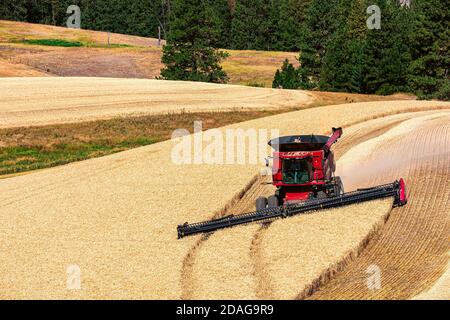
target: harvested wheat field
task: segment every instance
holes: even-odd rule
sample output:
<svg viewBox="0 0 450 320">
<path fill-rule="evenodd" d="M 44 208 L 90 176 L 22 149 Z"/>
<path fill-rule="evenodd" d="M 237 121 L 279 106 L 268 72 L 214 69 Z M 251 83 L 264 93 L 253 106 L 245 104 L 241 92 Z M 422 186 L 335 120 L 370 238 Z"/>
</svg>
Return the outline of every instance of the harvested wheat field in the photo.
<svg viewBox="0 0 450 320">
<path fill-rule="evenodd" d="M 231 111 L 237 109 L 258 109 L 301 108 L 306 106 L 314 100 L 305 91 L 281 90 L 200 83 L 135 79 L 81 78 L 50 78 L 8 78 L 0 79 L 0 128 L 76 122 L 104 119 L 120 116 L 143 114 L 159 114 L 171 112 L 216 111 Z"/>
<path fill-rule="evenodd" d="M 410 200 L 407 206 L 393 211 L 381 234 L 366 248 L 359 258 L 352 263 L 312 297 L 318 299 L 337 298 L 370 299 L 403 299 L 413 297 L 431 288 L 442 275 L 446 269 L 448 261 L 448 244 L 450 240 L 449 207 L 450 191 L 448 187 L 450 180 L 450 117 L 449 113 L 438 113 L 430 115 L 417 117 L 400 124 L 385 134 L 358 146 L 346 154 L 343 158 L 363 158 L 362 176 L 352 177 L 347 173 L 347 181 L 354 186 L 364 184 L 383 183 L 399 175 L 407 177 Z M 364 278 L 368 265 L 377 265 L 381 269 L 383 285 L 381 290 L 373 292 L 357 279 Z M 344 162 L 349 167 L 339 168 L 344 176 L 350 169 L 351 164 Z M 441 295 L 449 297 L 444 290 Z M 445 281 L 444 275 L 441 282 Z"/>
<path fill-rule="evenodd" d="M 9 62 L 10 66 L 6 65 L 1 74 L 4 77 L 33 76 L 39 76 L 39 75 L 15 73 L 15 67 L 22 65 L 40 72 L 46 76 L 77 77 L 97 77 L 120 78 L 154 79 L 160 75 L 160 71 L 164 65 L 161 62 L 161 49 L 157 47 L 130 48 L 126 47 L 111 48 L 105 47 L 60 47 L 17 44 L 5 43 L 7 44 L 0 44 L 0 58 Z"/>
<path fill-rule="evenodd" d="M 391 199 L 351 206 L 293 218 L 286 221 L 277 221 L 265 226 L 254 225 L 217 232 L 209 237 L 197 250 L 194 262 L 189 274 L 191 287 L 187 286 L 185 298 L 194 299 L 218 298 L 223 299 L 295 299 L 302 289 L 308 287 L 314 280 L 319 279 L 323 271 L 334 265 L 355 248 L 359 247 L 361 243 L 384 219 L 393 207 Z M 254 210 L 254 201 L 249 209 Z"/>
<path fill-rule="evenodd" d="M 389 215 L 392 203 L 378 201 L 318 214 L 293 218 L 290 222 L 279 221 L 249 230 L 236 228 L 231 233 L 236 242 L 230 242 L 230 230 L 221 231 L 201 240 L 190 254 L 185 273 L 190 280 L 191 286 L 185 297 L 202 299 L 217 295 L 212 294 L 217 286 L 221 288 L 219 298 L 238 299 L 247 296 L 264 299 L 290 299 L 307 297 L 331 279 L 336 272 L 343 269 L 357 257 L 371 240 L 376 239 L 382 230 L 385 220 Z M 356 188 L 391 182 L 400 177 L 408 177 L 408 171 L 398 170 L 400 163 L 396 161 L 390 162 L 392 169 L 389 175 L 378 181 L 371 181 L 368 177 L 384 171 L 387 167 L 374 164 L 363 166 L 363 170 L 355 172 L 354 168 L 362 165 L 369 149 L 364 142 L 371 143 L 374 151 L 373 137 L 381 136 L 380 140 L 386 139 L 384 134 L 391 138 L 405 133 L 426 121 L 430 121 L 436 118 L 448 123 L 449 112 L 439 113 L 433 112 L 407 113 L 386 117 L 355 125 L 345 130 L 345 137 L 336 147 L 337 157 L 345 153 L 346 157 L 340 159 L 340 172 L 349 191 Z M 275 191 L 263 181 L 257 181 L 241 200 L 230 211 L 234 213 L 248 212 L 254 210 L 254 202 L 259 195 L 270 195 Z M 359 298 L 368 298 L 362 294 L 367 291 L 367 268 L 373 264 L 367 263 L 363 273 L 354 277 L 347 290 L 348 298 L 356 290 L 361 290 Z M 435 242 L 445 249 L 450 231 L 445 224 L 437 229 L 436 233 L 442 232 L 444 236 L 439 238 L 432 234 L 425 236 L 430 242 Z M 437 208 L 431 218 L 436 221 L 449 218 L 445 207 L 447 194 L 442 193 L 442 206 Z M 393 283 L 386 289 L 391 299 L 414 296 L 414 292 L 393 290 Z M 246 273 L 245 286 L 236 288 L 230 284 L 240 282 L 232 277 L 241 277 L 232 269 L 243 270 L 251 270 L 251 277 Z M 445 143 L 447 143 L 445 133 L 440 141 L 436 137 L 436 144 L 428 144 L 441 151 L 444 161 L 446 153 Z M 398 257 L 397 261 L 410 261 L 409 251 Z M 326 298 L 333 299 L 340 298 L 339 292 L 332 292 Z M 414 280 L 417 275 L 411 275 L 408 280 L 407 274 L 402 280 L 406 283 Z M 441 266 L 437 265 L 429 271 L 437 273 L 442 272 Z M 427 261 L 430 266 L 438 260 L 447 258 L 441 254 L 435 261 Z M 350 149 L 349 145 L 358 145 L 359 153 Z M 424 273 L 428 282 L 434 282 L 433 278 Z M 221 269 L 224 276 L 214 277 Z M 226 262 L 231 255 L 234 265 Z M 420 266 L 423 260 L 417 260 L 416 266 Z M 428 132 L 430 128 L 424 128 L 422 132 Z M 416 146 L 422 148 L 425 141 Z M 377 159 L 378 163 L 386 163 L 381 159 Z M 416 287 L 424 289 L 418 282 Z M 400 227 L 399 234 L 404 234 Z M 204 272 L 210 268 L 212 272 Z M 335 289 L 341 288 L 339 283 Z"/>
<path fill-rule="evenodd" d="M 431 288 L 415 297 L 413 299 L 420 300 L 450 300 L 450 261 L 448 265 L 447 265 L 445 273 L 441 276 Z"/>
<path fill-rule="evenodd" d="M 95 298 L 174 299 L 197 297 L 212 298 L 245 297 L 268 298 L 301 297 L 302 292 L 316 283 L 319 275 L 326 281 L 330 268 L 340 270 L 339 266 L 350 266 L 361 258 L 373 242 L 355 259 L 356 254 L 366 245 L 367 238 L 379 231 L 385 217 L 401 215 L 399 209 L 390 213 L 388 201 L 361 204 L 347 209 L 274 222 L 262 232 L 257 224 L 216 233 L 210 236 L 196 236 L 177 241 L 176 226 L 186 221 L 193 222 L 212 218 L 235 208 L 246 211 L 246 202 L 250 205 L 253 190 L 260 165 L 176 165 L 171 162 L 171 152 L 176 142 L 169 141 L 109 156 L 85 161 L 0 181 L 0 196 L 3 205 L 0 209 L 0 252 L 2 263 L 0 267 L 1 298 L 62 298 L 91 299 Z M 438 102 L 394 101 L 388 102 L 358 103 L 309 109 L 233 125 L 224 128 L 279 129 L 281 134 L 294 134 L 300 132 L 327 133 L 332 126 L 343 125 L 344 129 L 374 119 L 407 113 L 408 117 L 427 116 L 434 111 L 437 118 L 424 121 L 434 127 L 443 120 L 450 104 Z M 72 265 L 80 266 L 81 274 L 81 290 L 66 290 L 67 268 Z M 446 265 L 438 263 L 439 270 L 431 268 L 430 287 L 444 271 Z M 330 243 L 338 244 L 331 257 L 316 254 L 323 249 Z M 440 227 L 435 220 L 428 220 L 424 229 L 431 231 Z M 305 246 L 304 240 L 314 237 L 314 246 Z M 221 282 L 213 293 L 209 281 Z M 413 210 L 418 207 L 413 204 L 401 210 Z M 290 275 L 298 284 L 297 289 L 289 279 Z M 439 240 L 434 246 L 438 252 L 441 244 Z M 428 196 L 439 200 L 439 193 Z M 445 230 L 435 230 L 445 237 Z M 436 254 L 436 259 L 443 263 L 443 258 Z M 314 259 L 320 259 L 320 264 L 315 264 Z M 414 262 L 406 260 L 409 267 Z"/>
</svg>

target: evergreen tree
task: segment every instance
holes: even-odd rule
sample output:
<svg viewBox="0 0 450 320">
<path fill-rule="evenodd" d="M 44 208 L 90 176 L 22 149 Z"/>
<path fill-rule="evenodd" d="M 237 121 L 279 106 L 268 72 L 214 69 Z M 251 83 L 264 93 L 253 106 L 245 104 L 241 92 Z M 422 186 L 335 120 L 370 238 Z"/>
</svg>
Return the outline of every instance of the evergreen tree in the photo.
<svg viewBox="0 0 450 320">
<path fill-rule="evenodd" d="M 280 0 L 274 2 L 273 8 L 272 10 L 277 14 L 272 14 L 274 27 L 275 41 L 274 48 L 279 51 L 300 51 L 301 27 L 305 19 L 305 12 L 310 1 L 311 0 Z"/>
<path fill-rule="evenodd" d="M 306 12 L 306 18 L 301 31 L 302 37 L 300 47 L 301 51 L 299 59 L 301 63 L 300 75 L 302 78 L 302 82 L 305 89 L 317 87 L 319 83 L 321 67 L 326 52 L 326 48 L 333 34 L 338 27 L 339 19 L 339 0 L 331 0 L 327 1 L 317 0 L 312 0 Z"/>
<path fill-rule="evenodd" d="M 164 47 L 162 61 L 166 66 L 161 72 L 161 78 L 169 80 L 183 80 L 213 82 L 227 82 L 227 76 L 220 65 L 220 62 L 227 56 L 224 52 L 217 50 L 217 45 L 218 33 L 217 22 L 208 0 L 174 0 L 172 3 L 170 25 L 170 30 L 167 41 L 167 45 Z"/>
<path fill-rule="evenodd" d="M 450 38 L 450 27 L 449 4 L 436 0 L 418 0 L 413 3 L 413 8 L 415 16 L 413 28 L 410 37 L 410 45 L 412 49 L 412 62 L 409 67 L 408 74 L 408 83 L 410 87 L 419 97 L 426 98 L 436 98 L 450 100 L 450 52 L 449 48 Z"/>
<path fill-rule="evenodd" d="M 151 31 L 155 32 L 158 26 L 156 20 L 152 16 L 152 12 L 149 5 L 145 2 L 136 0 L 128 2 L 126 6 L 118 17 L 123 16 L 123 21 L 121 22 L 125 25 L 122 27 L 126 30 L 126 34 L 133 34 L 146 35 L 146 32 Z"/>
<path fill-rule="evenodd" d="M 230 5 L 228 0 L 210 0 L 210 2 L 214 16 L 216 16 L 217 23 L 216 25 L 218 36 L 218 42 L 222 48 L 228 48 L 230 44 L 231 25 L 232 21 Z"/>
<path fill-rule="evenodd" d="M 400 91 L 406 90 L 406 80 L 408 64 L 411 62 L 410 51 L 407 40 L 410 34 L 409 11 L 406 7 L 401 7 L 398 1 L 380 0 L 378 4 L 382 11 L 382 24 L 380 30 L 369 30 L 365 50 L 366 67 L 364 80 L 366 87 L 364 91 L 368 93 L 389 94 Z"/>
<path fill-rule="evenodd" d="M 7 20 L 26 21 L 27 19 L 27 1 L 25 0 L 2 0 L 2 4 L 0 6 L 0 20 Z"/>
<path fill-rule="evenodd" d="M 365 14 L 367 6 L 365 0 L 355 0 L 348 6 L 341 1 L 341 12 L 346 14 L 340 14 L 340 25 L 332 36 L 327 48 L 321 69 L 320 78 L 320 89 L 325 90 L 355 92 L 362 92 L 364 85 L 363 83 L 365 62 L 364 49 L 366 42 L 367 27 Z"/>
<path fill-rule="evenodd" d="M 233 17 L 231 31 L 231 40 L 230 44 L 233 49 L 253 50 L 268 50 L 274 46 L 271 42 L 273 38 L 273 31 L 271 17 L 272 0 L 238 0 L 236 2 Z"/>
<path fill-rule="evenodd" d="M 65 26 L 67 17 L 66 8 L 73 4 L 80 6 L 82 15 L 82 27 L 88 29 L 156 37 L 160 25 L 163 38 L 167 39 L 171 23 L 175 24 L 175 31 L 164 52 L 164 61 L 168 63 L 162 77 L 221 82 L 226 78 L 219 64 L 225 55 L 215 48 L 224 48 L 293 51 L 300 51 L 301 68 L 293 74 L 290 64 L 285 65 L 278 71 L 275 84 L 282 83 L 283 87 L 294 87 L 299 84 L 300 88 L 386 94 L 398 91 L 411 91 L 424 98 L 449 99 L 450 93 L 449 68 L 450 22 L 448 0 L 413 0 L 411 8 L 399 5 L 400 0 L 378 0 L 374 3 L 367 0 L 200 0 L 188 0 L 181 11 L 174 16 L 170 14 L 173 1 L 179 8 L 181 0 L 95 0 L 3 0 L 0 9 L 0 19 L 23 21 Z M 382 30 L 369 30 L 365 24 L 368 15 L 365 11 L 370 4 L 376 4 L 381 8 Z M 294 83 L 285 79 L 297 79 Z"/>
<path fill-rule="evenodd" d="M 283 80 L 281 74 L 281 72 L 278 68 L 277 71 L 276 71 L 272 85 L 272 88 L 281 88 L 282 86 Z"/>
<path fill-rule="evenodd" d="M 281 70 L 277 70 L 274 79 L 272 86 L 273 88 L 294 89 L 299 89 L 302 85 L 301 80 L 299 76 L 299 70 L 297 69 L 286 59 L 283 64 Z"/>
<path fill-rule="evenodd" d="M 161 34 L 162 38 L 167 39 L 167 35 L 169 31 L 171 4 L 172 0 L 151 0 L 150 3 L 151 18 L 154 19 L 156 26 L 155 31 L 158 30 L 158 26 L 161 30 Z"/>
<path fill-rule="evenodd" d="M 367 16 L 365 11 L 370 2 L 363 0 L 355 0 L 349 9 L 348 13 L 341 16 L 348 17 L 342 27 L 337 29 L 328 46 L 320 76 L 320 88 L 324 90 L 330 90 L 365 93 L 391 94 L 395 92 L 407 90 L 406 83 L 407 68 L 410 63 L 410 50 L 407 41 L 411 31 L 408 23 L 411 19 L 410 11 L 405 7 L 401 7 L 399 3 L 387 0 L 379 0 L 378 4 L 382 13 L 381 29 L 369 30 L 366 25 Z"/>
</svg>

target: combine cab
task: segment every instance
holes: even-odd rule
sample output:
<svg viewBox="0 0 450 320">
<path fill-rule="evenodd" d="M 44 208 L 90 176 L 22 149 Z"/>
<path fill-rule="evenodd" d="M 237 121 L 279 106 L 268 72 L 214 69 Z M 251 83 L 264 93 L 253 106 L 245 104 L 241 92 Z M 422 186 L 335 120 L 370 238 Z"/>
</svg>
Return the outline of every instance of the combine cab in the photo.
<svg viewBox="0 0 450 320">
<path fill-rule="evenodd" d="M 179 225 L 177 229 L 179 239 L 189 235 L 207 232 L 212 232 L 216 230 L 259 221 L 271 221 L 278 218 L 284 218 L 305 213 L 349 205 L 379 199 L 393 197 L 395 206 L 404 206 L 407 202 L 405 183 L 403 179 L 384 185 L 345 193 L 341 179 L 334 176 L 336 165 L 331 148 L 343 134 L 342 128 L 333 128 L 331 137 L 314 135 L 306 136 L 295 136 L 283 137 L 270 141 L 269 144 L 276 150 L 273 155 L 273 167 L 272 172 L 273 184 L 277 189 L 276 193 L 268 198 L 261 197 L 256 200 L 256 212 L 238 215 L 230 215 L 223 218 L 199 223 Z"/>
<path fill-rule="evenodd" d="M 273 157 L 273 185 L 278 188 L 276 194 L 267 199 L 263 197 L 259 198 L 256 202 L 256 209 L 261 210 L 268 207 L 272 208 L 287 204 L 293 204 L 313 199 L 317 199 L 335 197 L 343 194 L 344 190 L 342 182 L 340 178 L 334 176 L 336 168 L 336 163 L 334 159 L 334 154 L 331 148 L 334 143 L 336 143 L 343 133 L 341 128 L 336 129 L 334 127 L 332 137 L 315 135 L 282 137 L 268 142 L 275 150 Z"/>
</svg>

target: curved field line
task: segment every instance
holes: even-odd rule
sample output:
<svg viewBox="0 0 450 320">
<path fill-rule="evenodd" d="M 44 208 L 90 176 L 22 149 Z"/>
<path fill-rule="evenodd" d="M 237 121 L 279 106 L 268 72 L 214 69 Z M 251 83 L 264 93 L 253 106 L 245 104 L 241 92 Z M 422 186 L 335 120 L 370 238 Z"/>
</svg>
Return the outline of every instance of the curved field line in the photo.
<svg viewBox="0 0 450 320">
<path fill-rule="evenodd" d="M 252 274 L 256 277 L 257 289 L 256 296 L 261 299 L 267 298 L 272 296 L 272 286 L 270 278 L 265 270 L 264 265 L 258 257 L 261 257 L 260 248 L 260 243 L 265 231 L 271 224 L 266 224 L 259 229 L 253 236 L 250 251 L 253 258 L 253 266 Z M 184 291 L 182 298 L 187 299 L 192 298 L 196 288 L 195 280 L 193 274 L 193 268 L 198 253 L 202 248 L 205 242 L 209 240 L 209 236 L 205 236 L 200 239 L 191 249 L 184 259 L 182 275 L 182 287 Z M 345 137 L 340 144 L 337 145 L 337 155 L 341 154 L 348 150 L 355 143 L 361 143 L 369 139 L 385 132 L 403 120 L 394 119 L 387 123 L 385 122 L 381 125 L 373 129 L 368 129 L 361 128 L 357 131 Z M 230 211 L 236 214 L 252 211 L 254 208 L 254 202 L 257 197 L 263 195 L 269 195 L 273 193 L 273 187 L 262 186 L 261 181 L 257 181 L 251 187 L 246 190 L 244 195 L 237 200 L 231 201 L 232 205 L 227 206 Z M 394 112 L 390 114 L 384 114 L 379 117 L 369 117 L 357 123 L 350 124 L 355 127 L 358 123 L 363 123 L 369 120 L 385 117 L 389 115 L 402 114 L 398 112 Z M 364 247 L 368 243 L 364 239 L 360 247 Z M 216 215 L 214 217 L 220 216 L 228 210 L 221 210 L 222 214 Z M 374 229 L 372 236 L 377 232 Z M 412 112 L 411 118 L 416 112 Z M 421 113 L 422 110 L 416 111 Z M 412 111 L 408 110 L 405 113 Z"/>
<path fill-rule="evenodd" d="M 393 211 L 380 236 L 372 241 L 359 258 L 355 260 L 332 280 L 313 295 L 310 299 L 408 299 L 431 287 L 443 272 L 447 263 L 448 244 L 450 240 L 450 217 L 448 213 L 450 174 L 450 122 L 447 118 L 443 120 L 434 120 L 411 136 L 394 143 L 391 150 L 396 150 L 396 154 L 403 154 L 405 159 L 405 167 L 402 171 L 408 174 L 408 181 L 410 201 L 407 206 Z M 380 290 L 369 290 L 363 281 L 355 281 L 355 279 L 367 277 L 367 267 L 374 264 L 381 268 L 382 286 Z M 393 169 L 371 180 L 379 181 L 396 174 Z"/>
<path fill-rule="evenodd" d="M 350 149 L 354 145 L 362 143 L 376 136 L 384 133 L 401 122 L 406 120 L 395 120 L 385 123 L 380 127 L 368 128 L 360 128 L 350 135 L 344 136 L 340 143 L 337 144 L 335 149 L 336 153 L 336 160 L 339 160 L 340 156 Z M 345 258 L 330 269 L 307 288 L 305 288 L 303 292 L 298 295 L 298 298 L 312 294 L 321 284 L 332 277 L 334 273 L 343 270 L 348 263 L 362 252 L 372 238 L 376 236 L 379 232 L 379 230 L 388 218 L 386 215 L 384 223 L 383 221 L 376 225 L 372 231 L 368 234 L 366 238 L 362 240 L 359 246 Z M 272 291 L 272 289 L 266 287 L 271 285 L 270 273 L 265 271 L 261 258 L 261 241 L 255 241 L 251 250 L 254 254 L 254 258 L 255 270 L 257 270 L 256 276 L 262 278 L 257 282 L 266 284 L 264 288 L 257 295 L 263 299 L 268 298 L 267 293 Z M 255 239 L 262 239 L 270 226 L 269 224 L 265 227 L 260 228 L 254 236 Z"/>
<path fill-rule="evenodd" d="M 195 292 L 195 286 L 192 286 L 193 278 L 193 268 L 194 262 L 196 258 L 197 252 L 201 249 L 203 245 L 209 238 L 211 234 L 204 234 L 191 248 L 188 253 L 184 258 L 182 267 L 181 272 L 181 284 L 182 292 L 181 299 L 186 300 L 192 299 L 192 297 Z M 230 210 L 240 206 L 244 201 L 240 201 L 243 199 L 248 198 L 251 190 L 253 190 L 255 185 L 261 185 L 262 181 L 258 176 L 255 176 L 244 189 L 241 190 L 228 204 L 223 207 L 223 209 L 216 213 L 212 219 L 215 219 L 220 217 L 227 213 Z"/>
<path fill-rule="evenodd" d="M 250 250 L 253 258 L 253 273 L 256 278 L 260 279 L 256 281 L 258 285 L 256 295 L 260 299 L 273 299 L 274 294 L 273 287 L 273 282 L 266 270 L 264 263 L 262 263 L 263 257 L 261 250 L 260 250 L 265 232 L 270 226 L 271 223 L 267 223 L 262 225 L 258 231 L 254 234 L 253 239 Z"/>
<path fill-rule="evenodd" d="M 181 272 L 184 258 L 200 236 L 176 241 L 176 226 L 184 221 L 208 219 L 234 197 L 237 191 L 253 178 L 259 166 L 250 164 L 243 166 L 177 166 L 170 159 L 174 143 L 168 141 L 146 147 L 28 175 L 0 181 L 2 199 L 8 199 L 9 205 L 0 207 L 1 230 L 0 235 L 2 298 L 34 298 L 127 299 L 135 297 L 150 299 L 176 299 L 182 296 Z M 208 298 L 223 296 L 233 290 L 237 297 L 248 299 L 256 293 L 250 252 L 251 240 L 259 226 L 251 225 L 215 233 L 196 254 L 194 269 L 195 284 L 208 290 Z M 443 105 L 435 102 L 409 102 L 347 104 L 343 106 L 300 111 L 294 113 L 232 125 L 225 128 L 258 129 L 262 128 L 279 129 L 285 134 L 296 133 L 301 125 L 304 132 L 325 132 L 334 125 L 377 114 L 408 108 Z M 339 210 L 325 217 L 313 215 L 288 223 L 273 223 L 271 230 L 285 229 L 272 241 L 273 252 L 283 254 L 287 252 L 285 238 L 294 239 L 297 231 L 302 232 L 303 221 L 308 225 L 312 240 L 316 231 L 322 229 L 321 237 L 326 237 L 326 243 L 340 240 L 341 248 L 354 248 L 354 240 L 360 241 L 367 233 L 373 221 L 389 210 L 390 205 L 377 203 L 368 209 L 359 206 L 354 210 Z M 66 291 L 64 266 L 77 264 L 83 269 L 83 290 L 76 293 Z M 349 216 L 352 221 L 359 213 L 366 218 L 348 222 L 346 232 L 328 232 L 323 226 L 332 221 L 340 227 L 339 220 Z M 291 283 L 289 297 L 295 297 L 301 286 L 281 269 L 279 274 L 276 270 L 272 273 L 273 279 L 280 274 Z M 362 231 L 356 236 L 351 237 L 353 226 Z M 323 252 L 334 250 L 332 245 L 326 245 Z M 341 258 L 337 257 L 325 265 L 324 269 Z M 30 195 L 34 195 L 25 201 L 18 200 Z M 282 288 L 277 281 L 274 289 Z M 266 259 L 269 268 L 273 264 Z M 288 268 L 297 266 L 291 263 Z"/>
</svg>

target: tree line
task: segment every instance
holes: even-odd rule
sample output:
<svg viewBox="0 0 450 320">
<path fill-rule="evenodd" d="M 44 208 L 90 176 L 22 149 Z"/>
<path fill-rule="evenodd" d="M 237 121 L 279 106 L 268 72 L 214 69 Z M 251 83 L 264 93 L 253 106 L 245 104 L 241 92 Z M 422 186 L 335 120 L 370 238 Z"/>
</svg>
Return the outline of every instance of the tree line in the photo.
<svg viewBox="0 0 450 320">
<path fill-rule="evenodd" d="M 163 62 L 167 65 L 162 74 L 162 78 L 220 82 L 225 82 L 227 78 L 219 64 L 227 55 L 216 48 L 259 50 L 298 51 L 301 67 L 295 68 L 287 60 L 275 76 L 273 87 L 312 89 L 366 93 L 388 94 L 396 92 L 413 92 L 421 97 L 449 99 L 450 86 L 449 79 L 449 0 L 326 0 L 128 0 L 3 0 L 0 9 L 0 19 L 5 19 L 57 25 L 65 25 L 67 6 L 74 4 L 80 6 L 82 17 L 82 28 L 153 37 L 158 36 L 158 26 L 168 43 L 164 49 Z M 380 28 L 369 29 L 367 25 L 368 13 L 366 8 L 375 4 L 380 10 Z"/>
<path fill-rule="evenodd" d="M 375 1 L 380 14 L 379 28 L 369 28 L 367 22 L 370 17 L 367 10 L 374 2 L 366 0 L 312 0 L 306 10 L 300 38 L 300 67 L 296 69 L 287 60 L 275 76 L 273 87 L 316 89 L 331 91 L 377 94 L 391 94 L 397 92 L 411 92 L 422 98 L 450 99 L 450 54 L 449 50 L 450 36 L 449 0 L 421 0 L 403 1 L 381 0 Z"/>
<path fill-rule="evenodd" d="M 161 27 L 162 37 L 167 38 L 170 25 L 170 13 L 172 9 L 174 0 L 25 0 L 3 0 L 0 9 L 0 19 L 64 26 L 67 18 L 66 9 L 71 5 L 78 5 L 81 10 L 83 29 L 103 31 L 150 37 L 158 37 L 158 27 Z M 218 34 L 219 42 L 222 48 L 259 50 L 295 51 L 299 50 L 298 37 L 301 23 L 304 19 L 304 9 L 309 0 L 203 0 L 199 3 L 217 18 L 214 33 Z"/>
<path fill-rule="evenodd" d="M 80 7 L 81 11 L 81 28 L 99 31 L 106 31 L 134 35 L 155 37 L 158 36 L 158 26 L 166 27 L 166 23 L 170 6 L 170 0 L 150 0 L 146 1 L 132 0 L 125 1 L 121 0 L 2 0 L 2 4 L 0 7 L 0 19 L 20 21 L 33 23 L 48 24 L 58 26 L 65 26 L 68 15 L 66 12 L 69 5 L 76 5 Z"/>
</svg>

